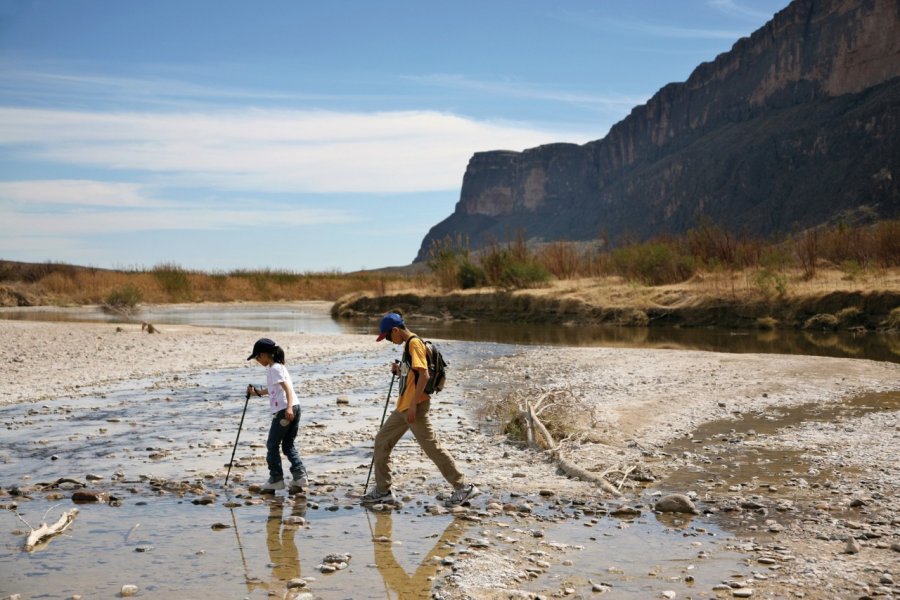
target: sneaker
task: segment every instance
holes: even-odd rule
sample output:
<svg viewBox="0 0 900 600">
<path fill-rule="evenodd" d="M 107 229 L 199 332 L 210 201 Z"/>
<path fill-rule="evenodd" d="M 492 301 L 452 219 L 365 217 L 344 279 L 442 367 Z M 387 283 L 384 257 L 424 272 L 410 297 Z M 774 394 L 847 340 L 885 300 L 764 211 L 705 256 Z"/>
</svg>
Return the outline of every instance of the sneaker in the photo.
<svg viewBox="0 0 900 600">
<path fill-rule="evenodd" d="M 308 487 L 308 480 L 305 475 L 298 478 L 294 478 L 291 484 L 290 493 L 295 494 L 300 493 L 304 493 Z"/>
<path fill-rule="evenodd" d="M 480 490 L 475 485 L 470 483 L 456 490 L 451 494 L 450 499 L 445 502 L 445 506 L 450 507 L 457 506 L 480 494 Z"/>
<path fill-rule="evenodd" d="M 273 491 L 284 489 L 285 485 L 283 479 L 275 481 L 271 476 L 266 483 L 261 488 L 261 492 L 275 492 Z"/>
<path fill-rule="evenodd" d="M 370 492 L 361 498 L 360 504 L 364 505 L 385 504 L 397 504 L 397 500 L 392 491 L 381 492 L 376 487 Z"/>
</svg>

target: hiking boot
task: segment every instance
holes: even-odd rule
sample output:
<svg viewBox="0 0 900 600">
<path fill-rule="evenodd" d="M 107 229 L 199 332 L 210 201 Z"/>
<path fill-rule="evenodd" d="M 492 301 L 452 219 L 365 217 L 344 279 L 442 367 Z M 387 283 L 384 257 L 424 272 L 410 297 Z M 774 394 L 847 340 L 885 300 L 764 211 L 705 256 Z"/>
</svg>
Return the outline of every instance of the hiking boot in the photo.
<svg viewBox="0 0 900 600">
<path fill-rule="evenodd" d="M 285 489 L 285 485 L 283 479 L 274 480 L 271 476 L 266 483 L 261 488 L 262 493 L 273 493 L 277 490 Z"/>
<path fill-rule="evenodd" d="M 304 493 L 308 487 L 308 480 L 305 475 L 300 477 L 295 477 L 292 482 L 289 490 L 291 494 L 297 494 Z"/>
<path fill-rule="evenodd" d="M 385 492 L 379 491 L 376 487 L 370 492 L 361 498 L 360 504 L 364 505 L 385 504 L 397 504 L 397 500 L 392 491 L 390 490 Z"/>
<path fill-rule="evenodd" d="M 456 490 L 451 494 L 450 499 L 445 502 L 445 506 L 450 507 L 457 506 L 480 494 L 480 490 L 475 485 L 470 483 Z"/>
</svg>

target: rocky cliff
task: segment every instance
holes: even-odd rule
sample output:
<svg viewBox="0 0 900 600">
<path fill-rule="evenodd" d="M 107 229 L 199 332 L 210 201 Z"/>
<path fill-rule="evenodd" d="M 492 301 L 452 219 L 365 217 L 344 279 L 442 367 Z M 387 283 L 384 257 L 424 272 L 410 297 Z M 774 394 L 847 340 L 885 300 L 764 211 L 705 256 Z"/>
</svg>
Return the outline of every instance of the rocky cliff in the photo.
<svg viewBox="0 0 900 600">
<path fill-rule="evenodd" d="M 462 233 L 475 248 L 492 239 L 503 241 L 519 228 L 535 240 L 590 239 L 606 234 L 613 241 L 624 234 L 645 238 L 664 233 L 680 233 L 693 226 L 701 215 L 734 230 L 761 236 L 784 233 L 838 219 L 900 217 L 900 2 L 896 0 L 795 0 L 758 31 L 738 41 L 730 51 L 698 67 L 685 82 L 667 85 L 610 130 L 605 138 L 584 145 L 552 144 L 520 152 L 500 151 L 476 153 L 469 162 L 455 213 L 428 231 L 416 260 L 426 259 L 432 240 Z"/>
</svg>

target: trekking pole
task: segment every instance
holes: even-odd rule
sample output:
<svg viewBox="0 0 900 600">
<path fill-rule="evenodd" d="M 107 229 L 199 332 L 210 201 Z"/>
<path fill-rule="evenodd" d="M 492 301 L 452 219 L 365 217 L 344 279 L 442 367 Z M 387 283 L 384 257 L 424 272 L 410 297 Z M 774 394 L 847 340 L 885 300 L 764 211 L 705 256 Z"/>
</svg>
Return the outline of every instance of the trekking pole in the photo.
<svg viewBox="0 0 900 600">
<path fill-rule="evenodd" d="M 383 425 L 385 419 L 386 413 L 390 399 L 391 394 L 395 379 L 397 378 L 396 374 L 392 374 L 392 377 L 387 396 L 383 413 L 379 427 L 379 431 Z M 372 472 L 374 463 L 374 452 L 371 460 L 367 478 L 363 494 L 366 493 Z"/>
<path fill-rule="evenodd" d="M 225 487 L 227 487 L 228 479 L 230 475 L 230 471 L 232 467 L 235 454 L 237 446 L 248 404 L 250 396 L 250 392 L 248 387 L 246 395 L 245 403 L 242 414 L 237 434 L 227 472 L 225 482 Z"/>
</svg>

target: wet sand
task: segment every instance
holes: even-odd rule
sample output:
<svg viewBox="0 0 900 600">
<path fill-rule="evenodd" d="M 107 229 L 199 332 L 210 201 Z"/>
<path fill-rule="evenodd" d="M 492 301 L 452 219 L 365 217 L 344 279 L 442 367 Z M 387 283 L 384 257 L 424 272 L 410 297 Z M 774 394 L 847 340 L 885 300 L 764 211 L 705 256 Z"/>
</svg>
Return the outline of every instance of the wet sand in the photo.
<svg viewBox="0 0 900 600">
<path fill-rule="evenodd" d="M 474 528 L 445 547 L 429 581 L 441 598 L 507 598 L 517 590 L 582 598 L 607 590 L 618 598 L 674 590 L 678 597 L 732 597 L 732 588 L 753 589 L 752 597 L 848 597 L 896 593 L 900 509 L 896 502 L 900 485 L 900 428 L 900 364 L 800 356 L 593 348 L 505 347 L 483 349 L 452 372 L 453 385 L 437 399 L 435 413 L 446 446 L 485 492 L 455 520 Z M 128 389 L 154 390 L 164 419 L 181 395 L 193 397 L 216 385 L 223 390 L 263 376 L 245 360 L 257 332 L 184 326 L 161 326 L 162 334 L 144 334 L 137 325 L 96 324 L 0 321 L 0 402 L 37 411 L 28 418 L 10 408 L 9 427 L 22 435 L 30 419 L 65 411 L 67 418 L 114 401 L 124 406 L 108 427 L 115 428 L 134 411 Z M 328 408 L 303 421 L 304 455 L 316 481 L 310 500 L 340 508 L 352 505 L 365 476 L 365 445 L 371 438 L 384 402 L 384 367 L 394 354 L 369 336 L 278 333 L 275 337 L 287 351 L 301 401 L 313 397 Z M 564 477 L 546 456 L 511 443 L 474 415 L 480 407 L 514 391 L 532 397 L 564 390 L 578 398 L 577 420 L 586 435 L 565 441 L 563 455 L 590 471 L 633 467 L 642 477 L 622 480 L 623 499 L 611 499 L 590 483 Z M 569 525 L 600 529 L 604 546 L 625 548 L 635 531 L 655 523 L 650 510 L 657 493 L 690 493 L 702 515 L 655 518 L 677 533 L 668 537 L 673 560 L 696 561 L 697 567 L 621 573 L 610 563 L 601 579 L 565 570 L 592 550 L 550 540 L 573 538 Z M 176 430 L 152 445 L 160 458 L 134 457 L 134 467 L 173 481 L 190 474 L 207 482 L 196 495 L 212 495 L 221 506 L 222 457 L 232 442 L 230 422 L 197 443 L 198 459 L 188 466 L 174 459 L 183 440 Z M 408 514 L 446 518 L 429 498 L 446 487 L 412 442 L 405 439 L 395 453 L 397 488 L 405 490 Z M 244 488 L 264 476 L 264 433 L 256 422 L 237 458 L 238 498 L 250 506 L 259 499 Z M 75 473 L 48 466 L 42 482 L 55 475 L 83 478 L 92 460 L 101 473 L 137 453 L 124 444 L 109 451 L 116 459 L 84 459 Z M 709 554 L 676 544 L 677 537 L 706 535 L 720 525 L 732 535 Z M 729 555 L 742 572 L 714 575 L 702 563 Z M 0 504 L 24 506 L 9 490 L 32 480 L 1 481 Z M 604 516 L 620 505 L 638 508 L 641 517 L 611 522 Z M 0 469 L 10 473 L 31 472 L 21 456 L 8 454 Z M 208 404 L 239 417 L 242 401 L 217 397 Z M 94 436 L 74 431 L 75 443 L 90 446 Z M 465 343 L 446 343 L 450 355 L 462 356 Z M 7 536 L 4 552 L 17 552 L 14 536 Z M 846 555 L 848 537 L 856 540 L 857 552 Z M 773 467 L 772 455 L 789 457 Z M 349 405 L 332 404 L 343 394 Z"/>
</svg>

